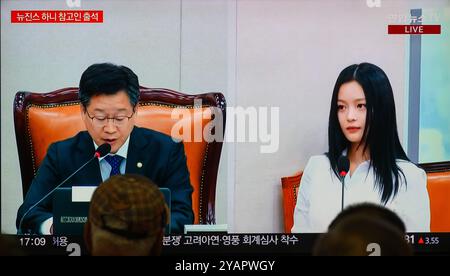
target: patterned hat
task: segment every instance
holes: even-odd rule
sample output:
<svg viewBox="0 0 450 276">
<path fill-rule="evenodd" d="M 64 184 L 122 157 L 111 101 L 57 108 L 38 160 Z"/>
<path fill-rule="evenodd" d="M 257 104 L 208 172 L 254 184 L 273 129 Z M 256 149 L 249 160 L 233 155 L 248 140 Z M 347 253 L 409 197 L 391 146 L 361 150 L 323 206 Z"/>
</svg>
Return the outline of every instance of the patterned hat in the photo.
<svg viewBox="0 0 450 276">
<path fill-rule="evenodd" d="M 146 177 L 139 175 L 116 175 L 111 177 L 100 185 L 95 191 L 91 200 L 89 214 L 89 221 L 98 227 L 115 234 L 131 239 L 140 239 L 148 237 L 157 233 L 162 230 L 166 226 L 168 218 L 168 208 L 165 202 L 164 196 L 156 185 Z"/>
</svg>

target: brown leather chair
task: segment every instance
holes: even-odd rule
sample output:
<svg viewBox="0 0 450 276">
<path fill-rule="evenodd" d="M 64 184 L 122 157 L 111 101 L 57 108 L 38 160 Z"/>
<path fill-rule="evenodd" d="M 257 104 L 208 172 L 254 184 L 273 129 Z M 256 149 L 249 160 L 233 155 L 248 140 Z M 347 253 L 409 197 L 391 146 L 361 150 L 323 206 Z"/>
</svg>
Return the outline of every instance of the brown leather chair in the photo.
<svg viewBox="0 0 450 276">
<path fill-rule="evenodd" d="M 283 203 L 284 221 L 284 233 L 291 233 L 291 229 L 293 226 L 293 218 L 295 206 L 297 201 L 298 191 L 301 179 L 303 172 L 299 172 L 291 176 L 281 178 L 282 188 Z"/>
<path fill-rule="evenodd" d="M 430 163 L 422 164 L 418 164 L 427 172 L 427 188 L 430 198 L 431 220 L 431 227 L 430 225 L 431 232 L 450 232 L 450 161 L 445 162 Z"/>
<path fill-rule="evenodd" d="M 431 223 L 430 228 L 431 232 L 450 232 L 450 161 L 446 162 L 419 164 L 427 173 L 427 189 L 429 194 L 430 202 Z M 281 178 L 283 199 L 284 223 L 284 231 L 289 234 L 293 225 L 293 216 L 302 174 L 302 172 L 295 174 L 296 175 Z"/>
<path fill-rule="evenodd" d="M 14 119 L 16 136 L 22 180 L 23 195 L 25 196 L 50 144 L 54 142 L 68 138 L 85 129 L 80 114 L 80 104 L 78 98 L 78 88 L 65 88 L 53 92 L 45 93 L 17 92 L 14 102 Z M 225 123 L 225 99 L 221 93 L 211 93 L 196 95 L 188 95 L 168 89 L 157 89 L 141 87 L 137 125 L 159 131 L 171 136 L 171 128 L 179 120 L 171 118 L 171 112 L 176 108 L 182 108 L 189 112 L 191 119 L 187 124 L 205 127 L 209 121 L 214 120 L 214 110 L 220 109 L 222 116 L 216 117 L 222 121 L 222 129 L 220 133 L 224 133 Z M 193 139 L 189 142 L 183 141 L 187 159 L 187 164 L 190 174 L 190 180 L 194 190 L 192 197 L 195 224 L 215 224 L 215 203 L 216 183 L 222 143 L 217 141 L 207 142 L 202 135 L 201 140 L 197 142 Z M 194 100 L 202 99 L 202 105 L 200 109 L 194 108 Z M 211 119 L 207 119 L 202 114 L 212 114 Z M 181 120 L 187 120 L 184 116 Z"/>
</svg>

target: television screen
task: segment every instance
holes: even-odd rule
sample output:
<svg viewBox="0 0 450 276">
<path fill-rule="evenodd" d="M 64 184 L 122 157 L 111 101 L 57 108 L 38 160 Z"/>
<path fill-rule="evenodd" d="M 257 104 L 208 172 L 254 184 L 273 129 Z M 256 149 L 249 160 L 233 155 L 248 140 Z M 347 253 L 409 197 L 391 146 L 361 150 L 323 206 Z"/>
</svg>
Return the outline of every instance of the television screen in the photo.
<svg viewBox="0 0 450 276">
<path fill-rule="evenodd" d="M 400 232 L 415 255 L 438 255 L 450 252 L 450 93 L 450 1 L 446 0 L 281 0 L 35 0 L 31 1 L 1 0 L 1 230 L 7 254 L 37 254 L 78 255 L 91 254 L 82 236 L 53 235 L 53 195 L 57 188 L 81 184 L 95 187 L 114 174 L 137 174 L 146 176 L 153 184 L 171 189 L 170 218 L 171 232 L 163 237 L 161 254 L 177 256 L 244 255 L 273 256 L 324 254 L 314 250 L 319 243 L 330 249 L 326 254 L 344 252 L 339 243 L 351 238 L 339 235 L 362 229 L 376 229 L 374 216 L 368 215 L 353 226 L 339 224 L 335 228 L 329 226 L 341 212 L 359 203 L 371 203 L 393 212 L 403 222 L 403 228 L 385 230 Z M 386 254 L 389 246 L 369 243 L 363 247 L 364 254 Z M 99 158 L 95 150 L 103 144 L 111 145 L 110 150 Z M 120 157 L 109 162 L 105 156 Z M 126 221 L 133 216 L 123 215 Z"/>
</svg>

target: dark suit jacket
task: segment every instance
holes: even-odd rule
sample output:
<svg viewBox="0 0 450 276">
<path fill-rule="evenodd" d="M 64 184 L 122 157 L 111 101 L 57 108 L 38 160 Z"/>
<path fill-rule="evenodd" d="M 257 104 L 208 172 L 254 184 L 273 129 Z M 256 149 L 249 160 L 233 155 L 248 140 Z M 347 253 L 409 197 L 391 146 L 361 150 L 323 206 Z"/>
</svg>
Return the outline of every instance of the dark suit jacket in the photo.
<svg viewBox="0 0 450 276">
<path fill-rule="evenodd" d="M 182 233 L 185 224 L 192 224 L 194 219 L 191 195 L 193 191 L 190 181 L 183 144 L 174 142 L 170 136 L 145 128 L 134 127 L 130 135 L 128 154 L 126 164 L 126 173 L 140 174 L 149 178 L 159 186 L 169 188 L 171 192 L 171 227 L 172 233 Z M 46 155 L 18 212 L 15 226 L 19 227 L 20 220 L 28 209 L 38 201 L 86 162 L 93 157 L 95 151 L 93 141 L 86 130 L 67 140 L 54 143 L 49 147 Z M 38 234 L 41 223 L 52 216 L 52 209 L 53 197 L 50 196 L 31 210 L 23 220 L 21 228 Z M 102 181 L 98 160 L 94 160 L 71 178 L 63 187 L 70 187 L 74 185 L 99 185 Z M 141 168 L 136 167 L 137 162 L 144 164 Z"/>
</svg>

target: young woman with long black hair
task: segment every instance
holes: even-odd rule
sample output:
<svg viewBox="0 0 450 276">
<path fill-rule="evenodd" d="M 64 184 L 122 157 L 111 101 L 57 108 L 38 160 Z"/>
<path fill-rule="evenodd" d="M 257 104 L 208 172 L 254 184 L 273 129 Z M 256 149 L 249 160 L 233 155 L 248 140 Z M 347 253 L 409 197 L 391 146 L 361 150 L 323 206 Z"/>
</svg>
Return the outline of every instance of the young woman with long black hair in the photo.
<svg viewBox="0 0 450 276">
<path fill-rule="evenodd" d="M 326 154 L 312 157 L 308 162 L 303 174 L 294 214 L 294 225 L 291 232 L 325 232 L 329 224 L 344 206 L 362 202 L 370 202 L 383 205 L 397 213 L 404 222 L 408 232 L 428 232 L 430 228 L 430 211 L 425 172 L 410 161 L 400 143 L 398 136 L 393 92 L 388 77 L 382 69 L 370 63 L 362 63 L 349 66 L 340 73 L 334 87 L 329 118 L 328 139 L 329 148 Z M 344 195 L 342 203 L 342 186 L 338 168 L 338 160 L 341 155 L 346 155 L 350 162 L 349 172 L 344 179 Z"/>
</svg>

